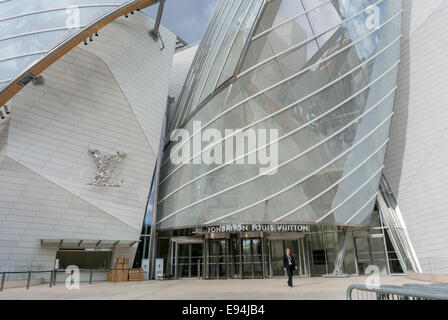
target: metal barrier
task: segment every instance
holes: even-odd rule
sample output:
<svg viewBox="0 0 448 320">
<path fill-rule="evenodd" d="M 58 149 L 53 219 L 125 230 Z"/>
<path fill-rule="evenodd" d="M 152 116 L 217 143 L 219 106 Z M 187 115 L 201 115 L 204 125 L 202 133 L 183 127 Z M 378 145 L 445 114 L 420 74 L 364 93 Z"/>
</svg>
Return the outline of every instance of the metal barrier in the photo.
<svg viewBox="0 0 448 320">
<path fill-rule="evenodd" d="M 67 269 L 55 269 L 53 270 L 17 271 L 0 272 L 1 276 L 0 285 L 0 292 L 3 291 L 6 278 L 7 274 L 23 274 L 27 276 L 26 289 L 29 289 L 31 280 L 33 274 L 49 274 L 49 281 L 48 283 L 50 288 L 55 287 L 57 282 L 56 283 L 58 273 L 66 273 Z M 88 283 L 92 285 L 93 279 L 93 274 L 96 272 L 101 272 L 120 271 L 127 270 L 125 271 L 135 270 L 135 268 L 112 268 L 108 269 L 79 269 L 79 272 L 89 272 L 89 279 Z M 138 282 L 140 282 L 141 276 L 143 272 L 142 269 L 139 269 L 139 273 Z M 115 273 L 114 278 L 114 283 L 118 282 L 118 273 Z M 73 269 L 70 269 L 70 275 L 73 275 L 74 271 Z M 72 279 L 73 282 L 73 276 Z"/>
<path fill-rule="evenodd" d="M 401 286 L 391 285 L 385 285 L 377 287 L 372 287 L 360 284 L 353 284 L 348 287 L 346 295 L 347 300 L 448 300 L 448 284 L 444 283 L 424 284 L 415 284 L 409 283 Z"/>
</svg>

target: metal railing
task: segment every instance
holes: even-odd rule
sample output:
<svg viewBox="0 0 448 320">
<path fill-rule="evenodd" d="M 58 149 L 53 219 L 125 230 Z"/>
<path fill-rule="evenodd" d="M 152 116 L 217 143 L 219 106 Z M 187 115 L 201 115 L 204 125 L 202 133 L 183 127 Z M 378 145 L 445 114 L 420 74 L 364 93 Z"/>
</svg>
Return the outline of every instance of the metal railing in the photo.
<svg viewBox="0 0 448 320">
<path fill-rule="evenodd" d="M 75 271 L 74 269 L 54 269 L 55 270 L 40 270 L 18 271 L 6 271 L 0 272 L 1 276 L 0 283 L 0 292 L 3 291 L 7 276 L 12 275 L 24 275 L 26 279 L 26 289 L 29 289 L 33 275 L 42 275 L 41 280 L 45 277 L 49 281 L 44 283 L 48 283 L 50 288 L 55 287 L 57 282 L 57 277 L 58 273 L 64 273 L 67 277 L 71 276 L 72 283 L 74 279 L 73 275 Z M 82 271 L 84 273 L 88 272 L 88 281 L 79 281 L 82 282 L 87 282 L 91 285 L 93 282 L 104 281 L 110 281 L 107 279 L 97 280 L 93 280 L 93 275 L 100 272 L 104 273 L 108 273 L 111 271 L 128 271 L 137 269 L 135 268 L 110 268 L 108 269 L 79 269 L 80 275 Z M 139 268 L 139 274 L 137 282 L 140 282 L 143 274 L 143 270 Z M 114 283 L 118 282 L 118 278 L 119 276 L 117 272 L 114 272 Z M 68 274 L 67 270 L 69 270 Z"/>
<path fill-rule="evenodd" d="M 391 285 L 385 285 L 377 287 L 372 287 L 360 284 L 352 284 L 347 288 L 346 299 L 349 300 L 448 300 L 448 283 L 418 284 L 409 283 L 401 286 Z"/>
</svg>

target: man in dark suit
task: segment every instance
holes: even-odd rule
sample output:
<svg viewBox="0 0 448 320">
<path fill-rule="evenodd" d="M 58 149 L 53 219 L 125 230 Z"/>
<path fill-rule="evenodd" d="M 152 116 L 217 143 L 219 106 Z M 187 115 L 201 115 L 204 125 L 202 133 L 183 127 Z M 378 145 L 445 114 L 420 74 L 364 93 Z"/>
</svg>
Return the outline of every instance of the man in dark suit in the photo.
<svg viewBox="0 0 448 320">
<path fill-rule="evenodd" d="M 287 272 L 288 276 L 288 286 L 293 287 L 293 283 L 292 280 L 294 269 L 298 269 L 297 265 L 296 265 L 293 257 L 290 253 L 290 249 L 288 247 L 283 257 L 284 271 Z"/>
</svg>

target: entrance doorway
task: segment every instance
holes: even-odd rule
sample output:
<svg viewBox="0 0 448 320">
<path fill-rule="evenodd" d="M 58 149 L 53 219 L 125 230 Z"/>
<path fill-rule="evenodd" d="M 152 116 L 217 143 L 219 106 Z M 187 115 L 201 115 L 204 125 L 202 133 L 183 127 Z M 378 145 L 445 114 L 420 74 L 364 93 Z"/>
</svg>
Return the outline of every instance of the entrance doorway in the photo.
<svg viewBox="0 0 448 320">
<path fill-rule="evenodd" d="M 379 272 L 383 274 L 387 274 L 387 264 L 386 253 L 384 249 L 384 244 L 382 234 L 370 234 L 372 235 L 355 237 L 354 236 L 355 256 L 357 264 L 357 273 L 361 275 L 367 274 L 368 268 L 369 266 L 373 266 L 377 267 Z"/>
<path fill-rule="evenodd" d="M 174 274 L 175 278 L 200 278 L 202 275 L 203 251 L 203 241 L 188 242 L 180 240 L 176 240 L 172 242 L 174 247 Z"/>
<path fill-rule="evenodd" d="M 285 274 L 283 263 L 283 256 L 287 248 L 289 248 L 298 268 L 298 272 L 296 275 L 305 277 L 308 273 L 308 266 L 306 262 L 307 260 L 305 254 L 304 241 L 303 237 L 292 239 L 279 239 L 275 237 L 271 237 L 269 240 L 270 253 L 271 259 L 271 268 L 270 273 L 271 277 L 276 276 L 284 276 Z"/>
<path fill-rule="evenodd" d="M 228 277 L 228 239 L 220 239 L 218 240 L 208 240 L 208 254 L 206 259 L 207 263 L 206 265 L 207 271 L 207 278 L 211 279 L 215 279 L 226 278 Z"/>
<path fill-rule="evenodd" d="M 238 279 L 242 279 L 263 278 L 264 271 L 263 266 L 263 243 L 261 238 L 240 238 L 235 236 L 224 239 L 211 239 L 207 240 L 206 271 L 207 271 L 206 278 L 211 279 L 225 279 L 229 278 Z"/>
<path fill-rule="evenodd" d="M 241 240 L 242 252 L 242 278 L 263 278 L 263 267 L 262 252 L 263 254 L 262 245 L 262 241 L 259 237 L 258 239 L 245 239 Z"/>
</svg>

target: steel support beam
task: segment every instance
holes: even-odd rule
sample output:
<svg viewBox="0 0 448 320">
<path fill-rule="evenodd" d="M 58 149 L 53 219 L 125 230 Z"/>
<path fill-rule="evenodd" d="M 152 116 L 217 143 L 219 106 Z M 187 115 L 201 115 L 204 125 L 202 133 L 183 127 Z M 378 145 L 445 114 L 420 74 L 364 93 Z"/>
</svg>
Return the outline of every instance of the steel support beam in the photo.
<svg viewBox="0 0 448 320">
<path fill-rule="evenodd" d="M 154 27 L 149 33 L 156 42 L 158 40 L 160 36 L 159 29 L 163 12 L 165 1 L 166 0 L 160 0 L 159 3 L 156 20 L 155 23 Z"/>
</svg>

